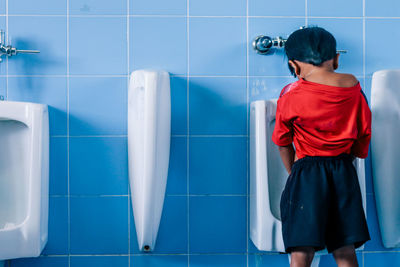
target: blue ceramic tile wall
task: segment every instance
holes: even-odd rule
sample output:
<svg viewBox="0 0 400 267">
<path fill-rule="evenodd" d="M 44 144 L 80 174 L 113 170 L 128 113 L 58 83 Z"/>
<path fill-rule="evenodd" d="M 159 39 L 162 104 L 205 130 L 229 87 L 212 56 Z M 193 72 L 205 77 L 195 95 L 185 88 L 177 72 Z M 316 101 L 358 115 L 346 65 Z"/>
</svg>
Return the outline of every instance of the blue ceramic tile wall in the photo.
<svg viewBox="0 0 400 267">
<path fill-rule="evenodd" d="M 284 85 L 295 80 L 289 73 L 283 51 L 276 51 L 268 56 L 257 55 L 251 48 L 252 38 L 261 34 L 286 37 L 302 25 L 321 25 L 337 37 L 338 47 L 349 52 L 340 56 L 340 71 L 353 73 L 359 78 L 369 100 L 371 77 L 374 71 L 385 68 L 399 68 L 398 56 L 400 5 L 398 0 L 303 0 L 266 1 L 262 0 L 168 0 L 35 0 L 0 0 L 0 27 L 9 33 L 8 40 L 20 49 L 40 49 L 39 55 L 19 55 L 0 63 L 0 95 L 9 100 L 48 103 L 50 112 L 50 178 L 49 241 L 41 257 L 8 261 L 6 266 L 75 267 L 105 266 L 128 267 L 154 266 L 159 267 L 288 266 L 288 255 L 258 251 L 249 239 L 248 224 L 248 137 L 249 103 L 254 100 L 276 98 Z M 166 196 L 157 243 L 153 254 L 139 252 L 130 201 L 127 165 L 127 91 L 129 72 L 143 68 L 163 69 L 171 73 L 172 131 L 170 163 Z M 367 159 L 367 215 L 372 239 L 358 255 L 360 267 L 400 265 L 400 249 L 384 249 L 380 238 L 369 159 Z M 320 266 L 334 266 L 332 256 L 322 257 Z"/>
</svg>

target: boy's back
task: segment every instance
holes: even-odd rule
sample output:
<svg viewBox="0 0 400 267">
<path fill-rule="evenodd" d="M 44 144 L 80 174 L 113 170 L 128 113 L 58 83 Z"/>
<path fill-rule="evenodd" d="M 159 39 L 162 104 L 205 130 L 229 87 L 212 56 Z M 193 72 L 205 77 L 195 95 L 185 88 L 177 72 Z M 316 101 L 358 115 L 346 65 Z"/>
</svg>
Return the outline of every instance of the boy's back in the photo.
<svg viewBox="0 0 400 267">
<path fill-rule="evenodd" d="M 352 75 L 323 73 L 327 75 L 315 76 L 315 79 L 306 80 L 302 79 L 284 88 L 278 101 L 276 124 L 272 138 L 275 143 L 280 146 L 286 146 L 294 142 L 298 159 L 307 156 L 337 156 L 344 153 L 353 155 L 364 159 L 368 152 L 368 145 L 371 132 L 369 123 L 371 119 L 371 114 L 359 83 Z M 344 84 L 349 86 L 338 86 Z"/>
<path fill-rule="evenodd" d="M 331 72 L 333 73 L 328 73 L 323 76 L 315 76 L 311 78 L 311 77 L 307 79 L 308 81 L 325 85 L 340 87 L 352 87 L 356 85 L 357 85 L 358 81 L 356 77 L 354 75 L 341 73 Z"/>
<path fill-rule="evenodd" d="M 312 27 L 298 30 L 291 34 L 285 44 L 285 51 L 288 58 L 288 67 L 292 74 L 300 80 L 283 88 L 277 104 L 276 119 L 272 140 L 278 145 L 282 160 L 289 173 L 285 188 L 282 194 L 280 206 L 283 237 L 286 251 L 291 253 L 291 266 L 310 266 L 314 252 L 327 247 L 328 252 L 332 252 L 338 265 L 349 266 L 358 266 L 355 249 L 370 239 L 362 203 L 361 194 L 356 171 L 352 163 L 353 156 L 364 158 L 367 156 L 371 132 L 371 113 L 359 83 L 353 75 L 336 73 L 339 56 L 336 52 L 336 41 L 330 33 L 320 27 Z M 295 162 L 295 152 L 298 158 Z"/>
</svg>

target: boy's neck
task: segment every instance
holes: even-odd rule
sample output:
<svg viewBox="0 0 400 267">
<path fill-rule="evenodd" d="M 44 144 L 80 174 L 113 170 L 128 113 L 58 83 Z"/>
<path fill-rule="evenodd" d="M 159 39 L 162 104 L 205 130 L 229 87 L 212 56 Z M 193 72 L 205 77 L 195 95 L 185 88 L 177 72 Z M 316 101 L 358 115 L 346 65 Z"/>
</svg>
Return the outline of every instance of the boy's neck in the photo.
<svg viewBox="0 0 400 267">
<path fill-rule="evenodd" d="M 316 74 L 321 75 L 321 74 L 334 73 L 335 70 L 333 64 L 333 60 L 330 60 L 323 62 L 324 63 L 320 66 L 315 66 L 311 64 L 305 63 L 302 64 L 300 71 L 300 75 L 298 75 L 298 78 L 307 80 L 307 79 Z"/>
</svg>

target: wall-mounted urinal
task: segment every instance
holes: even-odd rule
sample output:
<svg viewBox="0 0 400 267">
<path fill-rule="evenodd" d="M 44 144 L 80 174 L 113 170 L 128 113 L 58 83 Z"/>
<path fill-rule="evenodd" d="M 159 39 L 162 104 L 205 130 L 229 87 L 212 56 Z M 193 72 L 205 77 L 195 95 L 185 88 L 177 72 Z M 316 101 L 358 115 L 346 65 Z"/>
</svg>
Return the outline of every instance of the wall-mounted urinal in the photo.
<svg viewBox="0 0 400 267">
<path fill-rule="evenodd" d="M 151 251 L 154 249 L 162 212 L 167 180 L 170 148 L 171 116 L 170 87 L 169 73 L 162 71 L 138 70 L 131 74 L 128 96 L 128 146 L 129 168 L 129 176 L 131 192 L 131 197 L 139 249 L 146 251 Z"/>
<path fill-rule="evenodd" d="M 0 230 L 0 260 L 39 256 L 47 241 L 48 235 L 48 204 L 49 170 L 49 131 L 48 110 L 46 105 L 18 102 L 0 101 Z"/>
<path fill-rule="evenodd" d="M 400 154 L 400 143 L 398 139 L 400 135 L 400 70 L 383 70 L 374 73 L 372 78 L 371 97 L 372 123 L 371 154 L 371 158 L 374 188 L 378 218 L 382 237 L 383 245 L 388 248 L 400 247 L 400 196 L 398 191 L 400 187 L 400 165 L 398 161 Z"/>
<path fill-rule="evenodd" d="M 252 102 L 250 108 L 250 237 L 256 247 L 262 251 L 266 251 L 285 252 L 284 247 L 281 228 L 280 205 L 280 200 L 288 175 L 286 170 L 281 160 L 277 146 L 271 140 L 273 130 L 274 130 L 277 99 L 264 101 L 262 100 Z M 357 159 L 355 163 L 362 193 L 364 211 L 366 212 L 365 166 L 363 159 Z M 318 265 L 319 258 L 317 256 L 314 261 L 314 265 Z M 327 253 L 326 250 L 318 253 L 316 255 Z"/>
</svg>

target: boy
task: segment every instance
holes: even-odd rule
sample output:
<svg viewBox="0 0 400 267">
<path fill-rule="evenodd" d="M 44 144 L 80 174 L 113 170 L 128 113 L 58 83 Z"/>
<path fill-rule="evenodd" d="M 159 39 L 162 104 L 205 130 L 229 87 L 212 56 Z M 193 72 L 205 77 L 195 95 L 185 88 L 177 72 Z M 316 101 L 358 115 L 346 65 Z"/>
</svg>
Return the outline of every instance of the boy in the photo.
<svg viewBox="0 0 400 267">
<path fill-rule="evenodd" d="M 352 74 L 334 73 L 338 66 L 338 55 L 336 51 L 336 40 L 330 33 L 319 27 L 311 27 L 298 30 L 291 34 L 285 44 L 285 51 L 288 58 L 288 65 L 292 74 L 300 80 L 290 84 L 283 89 L 278 101 L 275 127 L 272 138 L 273 142 L 279 146 L 280 155 L 289 175 L 281 200 L 282 231 L 286 252 L 291 253 L 291 266 L 310 266 L 315 252 L 327 247 L 329 253 L 332 253 L 339 267 L 358 266 L 355 249 L 370 239 L 362 203 L 361 194 L 356 171 L 352 163 L 354 157 L 366 158 L 371 136 L 371 113 L 359 83 Z"/>
</svg>

